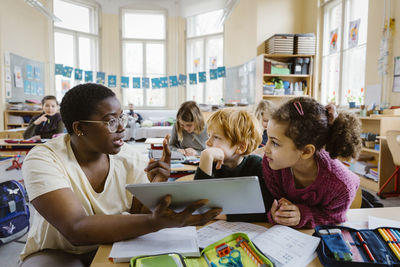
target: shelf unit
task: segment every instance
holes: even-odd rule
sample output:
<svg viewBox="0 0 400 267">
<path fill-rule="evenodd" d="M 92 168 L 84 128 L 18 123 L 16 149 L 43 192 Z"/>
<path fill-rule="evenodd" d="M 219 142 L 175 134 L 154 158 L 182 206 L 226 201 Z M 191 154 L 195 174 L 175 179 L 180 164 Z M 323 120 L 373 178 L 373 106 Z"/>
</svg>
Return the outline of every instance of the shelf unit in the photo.
<svg viewBox="0 0 400 267">
<path fill-rule="evenodd" d="M 394 171 L 395 168 L 390 150 L 389 150 L 385 136 L 387 131 L 390 130 L 400 129 L 400 116 L 373 116 L 369 117 L 359 117 L 362 125 L 362 133 L 374 133 L 380 136 L 379 141 L 379 150 L 372 149 L 363 147 L 361 153 L 374 157 L 374 159 L 378 161 L 378 182 L 361 176 L 360 177 L 361 186 L 376 192 L 378 192 L 380 188 L 387 180 Z M 393 186 L 391 183 L 384 191 L 390 191 Z"/>
<path fill-rule="evenodd" d="M 263 95 L 263 83 L 269 81 L 271 78 L 276 77 L 293 83 L 298 82 L 305 81 L 307 84 L 307 90 L 305 91 L 303 96 L 313 96 L 314 92 L 313 77 L 314 59 L 314 55 L 298 54 L 300 55 L 286 54 L 262 54 L 257 57 L 257 85 L 256 99 L 256 103 L 262 99 L 268 99 L 277 103 L 283 102 L 291 98 L 297 97 L 300 95 Z M 264 59 L 269 59 L 278 61 L 283 62 L 292 62 L 296 58 L 309 58 L 310 62 L 308 68 L 309 69 L 308 74 L 264 74 Z"/>
<path fill-rule="evenodd" d="M 28 110 L 5 110 L 4 113 L 4 130 L 22 127 L 27 127 L 28 125 L 28 123 L 19 123 L 17 124 L 9 123 L 9 115 L 18 116 L 22 117 L 23 116 L 28 115 L 34 117 L 32 116 L 36 116 L 42 113 L 42 111 L 40 110 L 36 111 Z"/>
</svg>

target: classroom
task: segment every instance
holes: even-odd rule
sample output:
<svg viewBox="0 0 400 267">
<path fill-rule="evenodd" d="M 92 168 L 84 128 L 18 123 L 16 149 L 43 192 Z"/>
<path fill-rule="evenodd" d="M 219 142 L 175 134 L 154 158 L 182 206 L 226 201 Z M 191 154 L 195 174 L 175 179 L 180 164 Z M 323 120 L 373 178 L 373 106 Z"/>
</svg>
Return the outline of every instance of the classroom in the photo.
<svg viewBox="0 0 400 267">
<path fill-rule="evenodd" d="M 400 57 L 400 0 L 63 0 L 0 0 L 0 186 L 0 200 L 8 192 L 16 197 L 4 202 L 10 217 L 0 214 L 0 259 L 5 266 L 38 266 L 61 261 L 61 266 L 129 266 L 127 262 L 114 264 L 108 261 L 113 242 L 124 240 L 122 231 L 127 231 L 128 239 L 173 227 L 208 223 L 212 219 L 216 227 L 181 228 L 184 233 L 197 235 L 206 248 L 201 256 L 203 266 L 224 266 L 219 260 L 228 256 L 214 247 L 207 252 L 208 245 L 220 240 L 234 228 L 239 232 L 258 232 L 259 236 L 248 235 L 261 252 L 250 250 L 264 260 L 273 259 L 269 266 L 324 266 L 321 258 L 299 259 L 293 248 L 292 261 L 279 262 L 279 256 L 271 255 L 258 238 L 267 233 L 274 239 L 272 224 L 283 225 L 282 235 L 299 236 L 298 242 L 311 245 L 313 254 L 318 244 L 308 238 L 316 231 L 331 233 L 325 225 L 336 224 L 344 240 L 343 226 L 366 230 L 372 224 L 381 231 L 358 230 L 353 233 L 356 253 L 350 244 L 351 261 L 382 263 L 378 254 L 373 260 L 361 244 L 371 244 L 366 237 L 374 234 L 384 242 L 391 232 L 398 248 L 388 245 L 385 260 L 400 264 L 400 244 L 395 238 L 400 226 Z M 207 182 L 209 177 L 225 181 L 244 176 L 258 176 L 242 187 L 257 186 L 257 194 L 237 194 L 237 205 L 259 198 L 262 211 L 247 207 L 250 217 L 242 210 L 228 214 L 212 209 L 202 215 L 183 215 L 152 201 L 152 213 L 126 190 L 124 185 L 160 182 Z M 12 218 L 18 189 L 22 194 L 27 187 L 24 229 L 11 243 L 1 232 L 14 231 Z M 36 262 L 20 263 L 20 253 L 25 260 L 39 251 L 61 251 L 65 254 L 41 255 Z M 64 209 L 72 215 L 68 218 L 55 208 L 66 202 L 70 204 Z M 212 233 L 221 238 L 207 242 L 201 238 Z M 327 202 L 342 200 L 340 212 Z M 335 182 L 317 183 L 323 177 L 335 177 Z M 328 199 L 325 195 L 336 191 L 338 198 Z M 371 215 L 385 222 L 371 224 Z M 357 241 L 355 235 L 361 233 L 367 242 Z M 171 149 L 171 161 L 164 154 Z M 199 264 L 188 260 L 187 267 Z M 19 182 L 8 187 L 11 179 Z M 169 146 L 163 138 L 169 134 Z M 70 265 L 65 263 L 74 255 Z M 246 133 L 235 137 L 238 131 Z"/>
</svg>

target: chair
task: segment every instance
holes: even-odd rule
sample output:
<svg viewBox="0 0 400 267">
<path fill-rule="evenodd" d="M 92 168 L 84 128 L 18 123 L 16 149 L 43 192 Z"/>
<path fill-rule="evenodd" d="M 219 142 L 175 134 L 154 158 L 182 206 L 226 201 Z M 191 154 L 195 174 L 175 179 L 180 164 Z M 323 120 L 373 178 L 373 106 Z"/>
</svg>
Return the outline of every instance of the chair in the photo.
<svg viewBox="0 0 400 267">
<path fill-rule="evenodd" d="M 356 195 L 351 205 L 350 204 L 350 209 L 357 209 L 361 208 L 362 202 L 362 190 L 360 185 L 356 193 Z"/>
<path fill-rule="evenodd" d="M 391 197 L 400 196 L 399 184 L 400 174 L 400 131 L 387 131 L 386 136 L 389 149 L 392 155 L 393 161 L 395 166 L 395 170 L 394 172 L 390 177 L 382 186 L 377 194 L 380 198 Z M 383 192 L 383 191 L 386 187 L 393 179 L 394 181 L 394 191 L 390 192 Z"/>
</svg>

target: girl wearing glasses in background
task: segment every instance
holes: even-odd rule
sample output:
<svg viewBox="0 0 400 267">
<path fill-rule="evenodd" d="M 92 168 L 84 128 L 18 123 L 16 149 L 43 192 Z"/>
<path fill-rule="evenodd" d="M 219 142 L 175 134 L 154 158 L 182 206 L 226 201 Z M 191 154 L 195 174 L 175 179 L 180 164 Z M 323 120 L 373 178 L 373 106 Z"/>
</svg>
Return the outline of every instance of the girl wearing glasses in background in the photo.
<svg viewBox="0 0 400 267">
<path fill-rule="evenodd" d="M 195 210 L 205 204 L 206 200 L 200 200 L 190 205 L 180 213 L 176 213 L 168 208 L 172 198 L 168 196 L 161 200 L 159 205 L 151 214 L 137 214 L 147 209 L 140 206 L 125 189 L 126 184 L 146 183 L 155 181 L 160 182 L 166 180 L 170 173 L 170 159 L 171 153 L 168 146 L 168 136 L 164 141 L 163 157 L 158 161 L 149 161 L 146 156 L 136 152 L 134 147 L 123 142 L 127 120 L 114 93 L 106 87 L 98 84 L 83 84 L 70 89 L 65 95 L 61 104 L 61 115 L 68 131 L 65 136 L 51 140 L 42 146 L 33 148 L 24 160 L 23 175 L 29 199 L 35 208 L 34 223 L 31 227 L 25 247 L 21 255 L 21 266 L 69 266 L 88 266 L 93 258 L 98 245 L 132 238 L 165 228 L 203 224 L 215 217 L 222 210 L 214 209 L 203 214 L 191 215 Z"/>
<path fill-rule="evenodd" d="M 37 116 L 32 118 L 28 126 L 23 135 L 24 139 L 32 139 L 36 140 L 45 139 L 50 139 L 53 135 L 65 132 L 64 131 L 64 125 L 62 121 L 60 113 L 58 111 L 59 106 L 56 97 L 51 95 L 47 95 L 41 100 L 43 113 Z"/>
<path fill-rule="evenodd" d="M 177 113 L 176 122 L 173 127 L 171 136 L 170 145 L 171 149 L 180 152 L 186 156 L 195 156 L 200 154 L 206 147 L 206 143 L 208 136 L 206 126 L 202 115 L 198 106 L 195 101 L 187 101 L 182 103 Z"/>
</svg>

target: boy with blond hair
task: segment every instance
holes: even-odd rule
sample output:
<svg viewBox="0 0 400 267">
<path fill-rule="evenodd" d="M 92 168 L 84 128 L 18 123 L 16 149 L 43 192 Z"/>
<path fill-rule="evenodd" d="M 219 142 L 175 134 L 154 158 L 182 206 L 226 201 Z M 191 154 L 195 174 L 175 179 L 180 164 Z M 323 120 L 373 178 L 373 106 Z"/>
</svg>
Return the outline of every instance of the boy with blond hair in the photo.
<svg viewBox="0 0 400 267">
<path fill-rule="evenodd" d="M 260 126 L 253 114 L 243 110 L 238 110 L 231 108 L 224 108 L 213 113 L 209 118 L 207 122 L 207 130 L 209 138 L 206 142 L 207 148 L 201 152 L 200 160 L 200 164 L 195 173 L 195 180 L 199 179 L 222 178 L 248 176 L 258 176 L 266 211 L 267 213 L 271 206 L 273 200 L 271 195 L 263 181 L 262 164 L 262 158 L 256 155 L 250 155 L 258 146 L 261 142 L 261 131 Z M 264 214 L 240 214 L 227 216 L 227 221 L 267 221 L 266 213 Z"/>
</svg>

